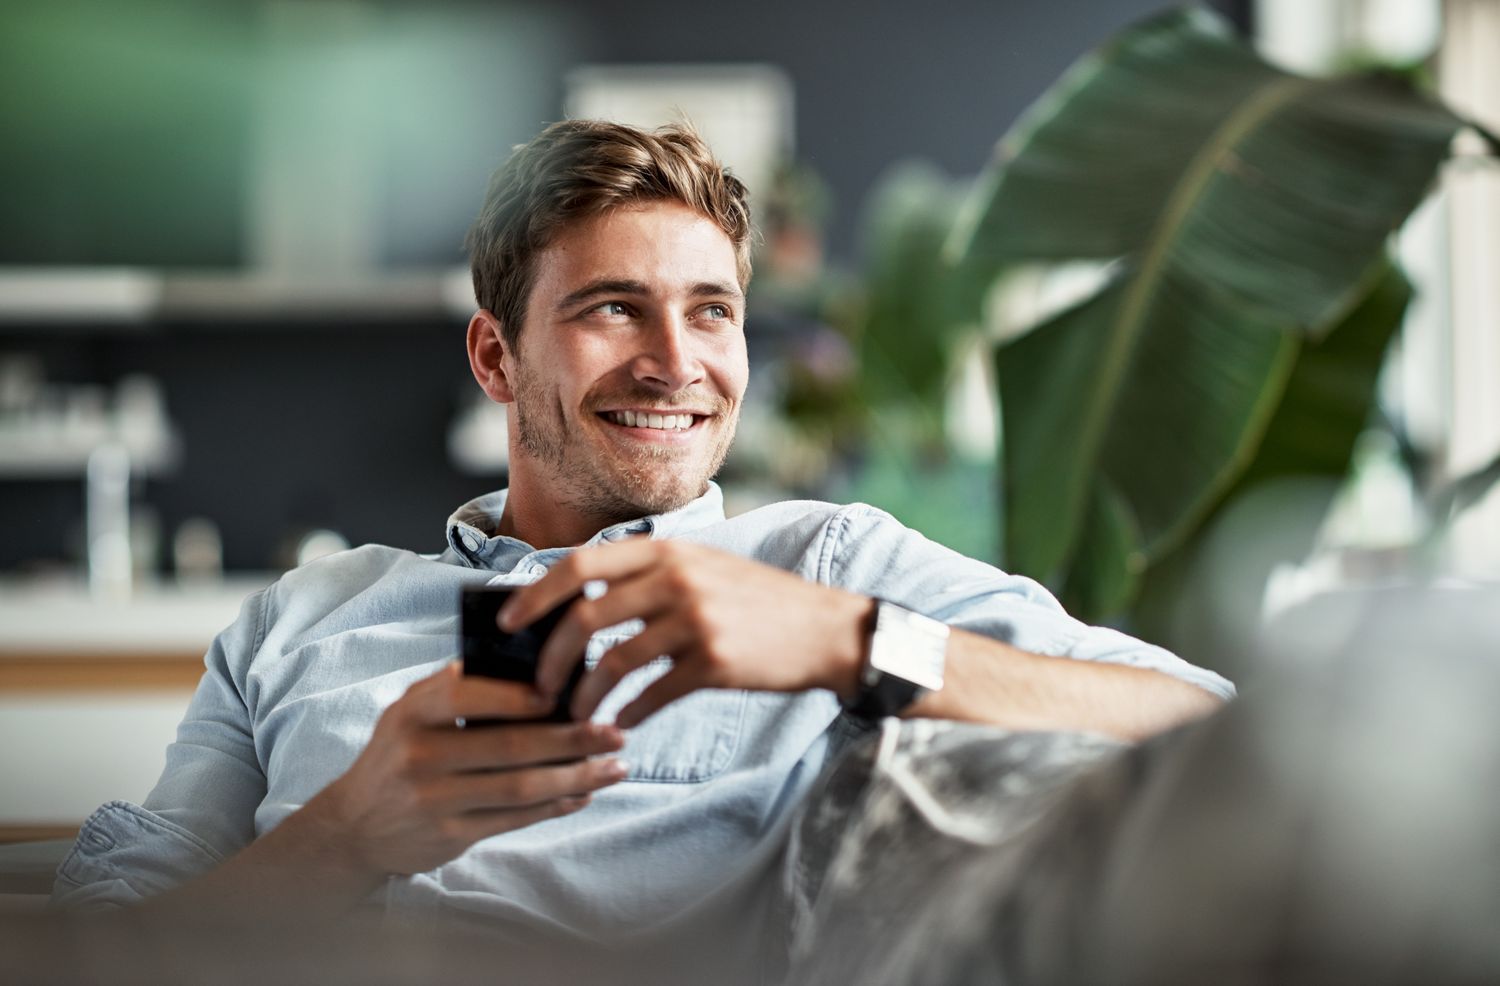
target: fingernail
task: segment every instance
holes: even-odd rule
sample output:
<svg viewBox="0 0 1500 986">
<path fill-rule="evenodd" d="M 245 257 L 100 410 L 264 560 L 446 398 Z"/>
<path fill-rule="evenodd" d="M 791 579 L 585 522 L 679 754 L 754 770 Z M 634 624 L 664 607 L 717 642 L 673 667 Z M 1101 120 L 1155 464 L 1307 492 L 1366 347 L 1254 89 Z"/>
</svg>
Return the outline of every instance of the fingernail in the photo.
<svg viewBox="0 0 1500 986">
<path fill-rule="evenodd" d="M 508 600 L 498 612 L 497 616 L 499 628 L 507 632 L 513 631 L 512 622 L 512 615 L 514 611 L 513 605 Z"/>
<path fill-rule="evenodd" d="M 628 774 L 630 767 L 629 761 L 617 758 L 610 761 L 606 769 L 606 775 L 614 780 L 622 779 Z"/>
</svg>

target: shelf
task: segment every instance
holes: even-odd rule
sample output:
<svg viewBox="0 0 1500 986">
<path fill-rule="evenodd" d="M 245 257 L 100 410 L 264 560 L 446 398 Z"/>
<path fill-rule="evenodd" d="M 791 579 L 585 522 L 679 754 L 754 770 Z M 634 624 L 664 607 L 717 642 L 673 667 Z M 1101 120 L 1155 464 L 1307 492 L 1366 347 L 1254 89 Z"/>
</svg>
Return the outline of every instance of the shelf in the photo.
<svg viewBox="0 0 1500 986">
<path fill-rule="evenodd" d="M 62 436 L 48 429 L 24 428 L 9 424 L 0 424 L 0 479 L 82 479 L 86 474 L 89 457 L 102 445 L 120 440 L 105 430 L 81 429 Z M 131 474 L 159 476 L 175 468 L 180 455 L 180 443 L 173 433 L 122 443 L 128 454 Z"/>
<path fill-rule="evenodd" d="M 237 617 L 243 598 L 273 581 L 274 575 L 233 576 L 216 585 L 199 588 L 160 583 L 138 586 L 129 598 L 117 599 L 92 595 L 81 580 L 32 580 L 13 578 L 0 581 L 0 662 L 12 660 L 30 663 L 38 660 L 135 661 L 193 655 L 199 660 L 217 634 Z"/>
<path fill-rule="evenodd" d="M 0 328 L 44 326 L 141 331 L 166 323 L 185 323 L 213 328 L 230 328 L 281 321 L 337 327 L 437 319 L 468 319 L 476 307 L 468 269 L 368 271 L 326 276 L 261 272 L 171 271 L 130 268 L 0 268 Z"/>
</svg>

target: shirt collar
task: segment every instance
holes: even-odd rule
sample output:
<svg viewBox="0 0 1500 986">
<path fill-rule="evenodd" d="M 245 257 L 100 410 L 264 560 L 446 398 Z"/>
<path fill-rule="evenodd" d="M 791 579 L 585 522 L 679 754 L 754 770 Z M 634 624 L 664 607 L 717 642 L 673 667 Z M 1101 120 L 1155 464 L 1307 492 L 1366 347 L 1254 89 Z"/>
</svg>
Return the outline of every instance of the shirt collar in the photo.
<svg viewBox="0 0 1500 986">
<path fill-rule="evenodd" d="M 457 509 L 449 518 L 447 524 L 447 542 L 462 560 L 471 566 L 506 571 L 538 550 L 521 540 L 498 534 L 499 525 L 508 496 L 508 490 L 502 489 L 475 498 Z M 589 546 L 633 535 L 644 534 L 654 539 L 670 538 L 724 520 L 723 495 L 717 484 L 710 482 L 704 494 L 678 509 L 612 525 L 596 533 L 583 546 Z"/>
</svg>

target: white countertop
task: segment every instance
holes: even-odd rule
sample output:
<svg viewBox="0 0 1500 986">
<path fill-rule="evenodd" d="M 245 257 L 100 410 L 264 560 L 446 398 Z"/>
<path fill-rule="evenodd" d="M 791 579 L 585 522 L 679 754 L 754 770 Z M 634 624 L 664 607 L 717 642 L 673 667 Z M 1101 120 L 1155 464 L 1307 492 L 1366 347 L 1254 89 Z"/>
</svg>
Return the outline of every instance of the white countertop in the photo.
<svg viewBox="0 0 1500 986">
<path fill-rule="evenodd" d="M 138 585 L 128 599 L 95 598 L 81 580 L 0 579 L 0 654 L 49 655 L 87 654 L 91 656 L 192 653 L 201 655 L 216 635 L 237 617 L 243 598 L 273 581 L 273 574 L 227 576 L 221 584 L 185 587 L 171 582 Z"/>
</svg>

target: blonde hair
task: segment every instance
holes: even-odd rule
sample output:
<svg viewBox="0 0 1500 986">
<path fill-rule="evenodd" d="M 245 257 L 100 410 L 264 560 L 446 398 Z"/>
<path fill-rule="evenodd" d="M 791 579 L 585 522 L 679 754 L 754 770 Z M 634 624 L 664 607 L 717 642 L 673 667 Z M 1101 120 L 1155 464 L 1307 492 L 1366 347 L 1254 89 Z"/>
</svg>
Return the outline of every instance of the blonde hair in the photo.
<svg viewBox="0 0 1500 986">
<path fill-rule="evenodd" d="M 704 140 L 688 125 L 670 125 L 650 132 L 603 121 L 569 120 L 552 124 L 527 143 L 519 146 L 491 178 L 482 210 L 466 238 L 475 293 L 479 305 L 496 316 L 508 345 L 516 346 L 535 274 L 535 258 L 566 224 L 628 205 L 663 200 L 681 202 L 708 218 L 722 229 L 734 247 L 741 290 L 750 281 L 752 228 L 745 186 L 716 160 Z"/>
</svg>

